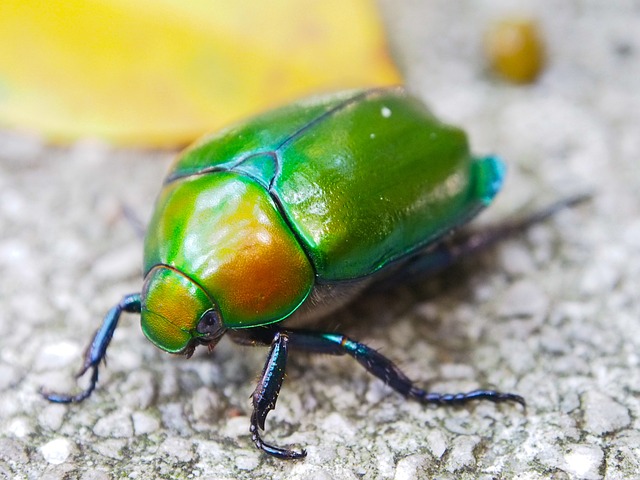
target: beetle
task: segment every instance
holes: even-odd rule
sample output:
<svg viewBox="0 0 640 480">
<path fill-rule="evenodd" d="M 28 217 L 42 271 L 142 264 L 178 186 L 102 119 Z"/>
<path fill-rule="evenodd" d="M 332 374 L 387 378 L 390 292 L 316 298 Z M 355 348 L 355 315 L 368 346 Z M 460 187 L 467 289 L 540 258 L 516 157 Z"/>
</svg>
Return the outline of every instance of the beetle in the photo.
<svg viewBox="0 0 640 480">
<path fill-rule="evenodd" d="M 251 436 L 258 449 L 285 460 L 304 457 L 307 451 L 279 447 L 265 442 L 261 435 L 267 415 L 274 407 L 284 378 L 289 348 L 331 355 L 350 355 L 367 370 L 403 395 L 427 404 L 461 404 L 475 399 L 526 404 L 522 396 L 488 389 L 456 394 L 431 393 L 415 385 L 393 362 L 371 348 L 340 333 L 300 328 L 337 310 L 371 285 L 429 274 L 553 214 L 558 209 L 581 200 L 572 198 L 524 219 L 507 223 L 483 233 L 450 237 L 449 233 L 465 224 L 490 203 L 502 185 L 505 170 L 503 162 L 495 156 L 472 157 L 464 131 L 437 121 L 423 103 L 400 87 L 345 92 L 312 98 L 268 112 L 209 136 L 186 149 L 171 166 L 156 203 L 144 242 L 144 280 L 141 292 L 127 295 L 108 312 L 86 351 L 80 376 L 91 370 L 89 387 L 75 395 L 42 391 L 47 400 L 62 403 L 81 402 L 96 388 L 100 364 L 123 312 L 140 313 L 142 331 L 151 342 L 166 352 L 191 356 L 200 345 L 213 349 L 225 333 L 241 345 L 270 346 L 262 374 L 252 395 Z"/>
</svg>

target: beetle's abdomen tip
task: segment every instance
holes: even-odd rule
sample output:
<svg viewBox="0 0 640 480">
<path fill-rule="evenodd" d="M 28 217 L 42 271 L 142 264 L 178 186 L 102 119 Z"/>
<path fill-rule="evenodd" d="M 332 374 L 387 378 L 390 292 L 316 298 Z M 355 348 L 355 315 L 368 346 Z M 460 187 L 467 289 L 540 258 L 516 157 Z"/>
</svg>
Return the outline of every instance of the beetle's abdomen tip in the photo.
<svg viewBox="0 0 640 480">
<path fill-rule="evenodd" d="M 485 205 L 490 204 L 493 199 L 502 187 L 506 173 L 506 164 L 497 156 L 492 155 L 479 158 L 474 164 L 474 175 L 477 188 L 476 192 L 481 202 Z"/>
</svg>

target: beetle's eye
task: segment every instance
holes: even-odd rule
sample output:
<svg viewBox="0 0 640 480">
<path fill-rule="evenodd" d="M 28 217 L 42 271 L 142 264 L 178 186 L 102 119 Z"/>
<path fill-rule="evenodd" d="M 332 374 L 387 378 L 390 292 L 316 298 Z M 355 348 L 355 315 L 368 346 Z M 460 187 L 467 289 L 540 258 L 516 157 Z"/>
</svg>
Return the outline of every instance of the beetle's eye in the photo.
<svg viewBox="0 0 640 480">
<path fill-rule="evenodd" d="M 220 315 L 216 310 L 212 309 L 208 310 L 202 315 L 196 328 L 197 332 L 206 335 L 213 335 L 220 331 L 222 327 Z"/>
</svg>

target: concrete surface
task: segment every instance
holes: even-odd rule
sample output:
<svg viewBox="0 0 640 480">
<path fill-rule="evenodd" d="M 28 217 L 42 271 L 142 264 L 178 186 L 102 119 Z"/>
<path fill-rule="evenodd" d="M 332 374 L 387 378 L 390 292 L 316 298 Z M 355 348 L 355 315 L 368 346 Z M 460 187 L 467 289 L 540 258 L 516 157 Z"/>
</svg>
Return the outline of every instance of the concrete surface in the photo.
<svg viewBox="0 0 640 480">
<path fill-rule="evenodd" d="M 150 152 L 115 151 L 89 140 L 65 150 L 42 146 L 36 139 L 5 132 L 0 137 L 0 477 L 21 479 L 208 478 L 359 479 L 638 478 L 640 469 L 640 294 L 640 4 L 636 1 L 555 0 L 519 3 L 541 21 L 551 61 L 538 84 L 517 88 L 492 78 L 484 65 L 479 43 L 491 17 L 513 12 L 514 1 L 385 1 L 383 5 L 395 46 L 408 72 L 408 83 L 443 117 L 468 129 L 476 152 L 497 151 L 509 161 L 507 187 L 477 225 L 533 209 L 566 194 L 593 188 L 598 193 L 591 203 L 560 214 L 550 221 L 419 286 L 367 297 L 329 322 L 380 349 L 403 366 L 411 377 L 437 390 L 457 391 L 486 386 L 517 392 L 528 398 L 527 412 L 513 406 L 481 403 L 464 408 L 428 408 L 402 400 L 347 359 L 294 355 L 277 409 L 269 416 L 265 438 L 283 445 L 306 446 L 308 458 L 290 464 L 265 457 L 253 448 L 248 432 L 249 398 L 266 352 L 222 342 L 211 356 L 202 351 L 188 361 L 161 353 L 143 338 L 135 316 L 124 317 L 112 344 L 97 392 L 82 405 L 64 406 L 46 403 L 37 393 L 40 386 L 71 391 L 83 348 L 106 310 L 123 295 L 140 289 L 141 242 L 120 212 L 123 203 L 146 219 L 171 154 Z"/>
</svg>

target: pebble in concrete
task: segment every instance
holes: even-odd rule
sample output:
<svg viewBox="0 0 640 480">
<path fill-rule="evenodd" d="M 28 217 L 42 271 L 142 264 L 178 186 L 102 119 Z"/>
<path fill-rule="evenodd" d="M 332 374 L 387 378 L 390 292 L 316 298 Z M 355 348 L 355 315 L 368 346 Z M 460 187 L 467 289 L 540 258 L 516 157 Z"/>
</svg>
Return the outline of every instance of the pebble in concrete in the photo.
<svg viewBox="0 0 640 480">
<path fill-rule="evenodd" d="M 404 458 L 399 461 L 395 470 L 394 480 L 417 480 L 424 477 L 424 470 L 430 460 L 429 455 L 414 454 L 416 455 L 411 455 Z"/>
<path fill-rule="evenodd" d="M 454 472 L 466 468 L 473 468 L 477 462 L 473 451 L 481 439 L 476 436 L 458 436 L 453 440 L 447 463 L 447 471 Z"/>
<path fill-rule="evenodd" d="M 98 420 L 93 429 L 94 434 L 100 437 L 111 438 L 129 438 L 133 436 L 133 425 L 129 414 L 122 411 L 117 411 Z"/>
<path fill-rule="evenodd" d="M 502 316 L 506 317 L 515 316 L 532 316 L 544 313 L 548 306 L 549 302 L 548 296 L 542 291 L 540 287 L 530 280 L 520 280 L 509 287 L 505 294 L 498 313 Z"/>
<path fill-rule="evenodd" d="M 194 460 L 195 456 L 193 445 L 191 441 L 177 437 L 168 437 L 160 447 L 160 452 L 173 460 L 180 462 L 190 462 Z"/>
<path fill-rule="evenodd" d="M 584 412 L 584 426 L 586 430 L 595 435 L 600 435 L 614 431 L 628 426 L 631 421 L 628 409 L 621 405 L 605 394 L 595 391 L 590 391 L 583 394 L 582 401 Z"/>
<path fill-rule="evenodd" d="M 56 438 L 41 446 L 40 451 L 47 462 L 51 464 L 56 465 L 64 463 L 72 453 L 73 446 L 70 441 L 64 438 Z"/>
<path fill-rule="evenodd" d="M 429 449 L 433 455 L 437 458 L 441 458 L 444 454 L 447 448 L 447 443 L 446 439 L 444 435 L 441 431 L 437 429 L 433 429 L 428 433 L 427 437 L 427 441 Z"/>
<path fill-rule="evenodd" d="M 5 460 L 10 463 L 21 465 L 25 464 L 30 460 L 25 449 L 19 442 L 9 439 L 4 439 L 0 438 L 0 459 Z"/>
<path fill-rule="evenodd" d="M 594 445 L 575 444 L 570 446 L 564 457 L 566 464 L 566 468 L 568 472 L 578 478 L 586 480 L 598 480 L 602 477 L 599 472 L 604 456 L 603 451 L 598 447 Z"/>
<path fill-rule="evenodd" d="M 160 423 L 158 419 L 149 414 L 145 412 L 134 412 L 132 415 L 133 426 L 135 435 L 140 435 L 152 433 L 160 428 Z"/>
</svg>

